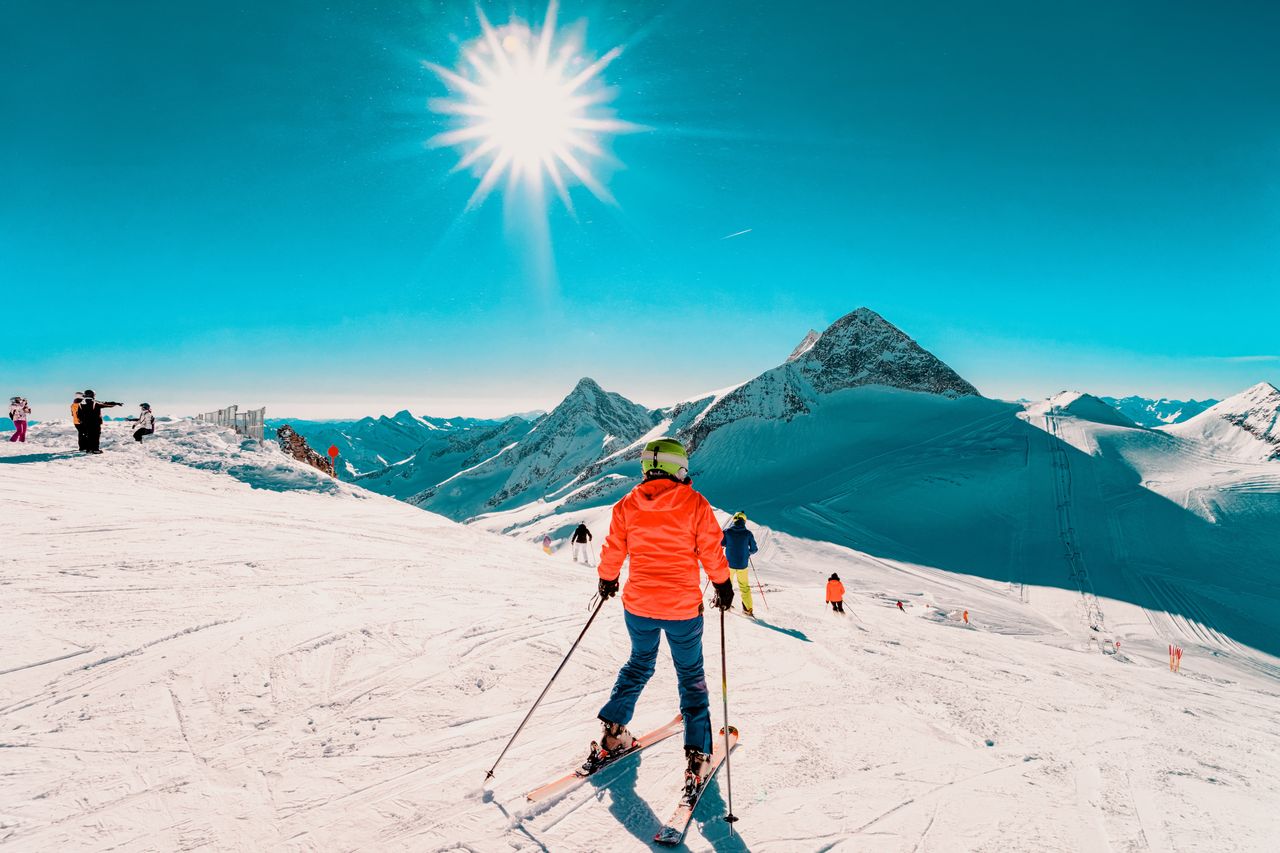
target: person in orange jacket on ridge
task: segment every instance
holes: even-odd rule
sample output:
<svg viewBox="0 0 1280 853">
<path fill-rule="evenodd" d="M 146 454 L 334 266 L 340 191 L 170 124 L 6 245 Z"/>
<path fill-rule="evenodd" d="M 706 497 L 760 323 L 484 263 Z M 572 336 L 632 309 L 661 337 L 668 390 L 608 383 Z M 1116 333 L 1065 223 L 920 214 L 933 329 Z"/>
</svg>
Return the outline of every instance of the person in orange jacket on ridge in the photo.
<svg viewBox="0 0 1280 853">
<path fill-rule="evenodd" d="M 614 506 L 610 526 L 598 563 L 599 593 L 606 600 L 618 593 L 620 572 L 625 559 L 630 558 L 629 576 L 621 597 L 632 646 L 630 657 L 620 670 L 609 700 L 597 714 L 604 727 L 600 743 L 593 743 L 584 771 L 590 772 L 613 753 L 630 750 L 636 739 L 627 729 L 641 691 L 655 671 L 660 637 L 665 634 L 677 674 L 687 762 L 685 789 L 701 784 L 711 763 L 712 728 L 702 649 L 703 622 L 699 564 L 716 588 L 715 606 L 722 611 L 732 607 L 733 591 L 727 560 L 721 547 L 722 531 L 707 499 L 691 487 L 686 449 L 675 439 L 665 438 L 648 442 L 641 456 L 642 482 Z"/>
</svg>

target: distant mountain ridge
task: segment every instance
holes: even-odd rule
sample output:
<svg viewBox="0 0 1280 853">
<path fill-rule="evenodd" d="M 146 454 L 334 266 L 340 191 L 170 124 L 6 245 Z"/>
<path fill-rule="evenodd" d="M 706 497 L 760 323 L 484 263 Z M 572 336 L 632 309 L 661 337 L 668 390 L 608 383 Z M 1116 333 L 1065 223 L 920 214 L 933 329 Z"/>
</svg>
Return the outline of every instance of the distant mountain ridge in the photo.
<svg viewBox="0 0 1280 853">
<path fill-rule="evenodd" d="M 496 442 L 510 443 L 532 429 L 533 423 L 517 417 L 495 420 L 462 417 L 446 418 L 414 415 L 406 409 L 391 416 L 367 417 L 354 421 L 289 421 L 296 431 L 322 453 L 331 445 L 339 449 L 338 468 L 340 478 L 359 483 L 370 490 L 402 499 L 431 485 L 457 471 L 459 465 L 474 464 L 476 455 L 483 453 Z M 270 419 L 267 428 L 274 428 L 285 421 Z"/>
<path fill-rule="evenodd" d="M 1023 406 L 989 400 L 954 370 L 876 312 L 859 307 L 820 332 L 811 329 L 782 363 L 742 383 L 653 410 L 606 389 L 584 376 L 555 408 L 531 421 L 422 418 L 403 411 L 389 418 L 368 418 L 342 427 L 344 456 L 378 451 L 355 478 L 362 485 L 463 522 L 476 520 L 505 531 L 527 529 L 615 502 L 636 481 L 639 454 L 647 440 L 665 434 L 682 440 L 692 453 L 691 472 L 712 497 L 756 493 L 775 475 L 777 485 L 791 484 L 798 470 L 817 478 L 826 470 L 834 479 L 873 442 L 891 459 L 906 438 L 927 443 L 966 422 L 987 418 L 999 423 L 1018 412 L 1052 411 L 1082 421 L 1145 432 L 1151 428 L 1098 397 L 1077 390 Z M 1264 382 L 1193 428 L 1190 439 L 1248 459 L 1276 453 L 1274 416 L 1280 405 L 1270 405 L 1275 389 Z M 1169 401 L 1142 401 L 1146 418 L 1175 417 Z M 882 426 L 907 411 L 920 421 L 886 433 Z M 835 481 L 805 492 L 806 500 L 834 487 L 833 500 L 846 486 Z M 1013 423 L 991 430 L 1002 452 Z M 819 526 L 840 529 L 833 518 Z"/>
<path fill-rule="evenodd" d="M 1103 396 L 1101 400 L 1119 411 L 1129 419 L 1140 426 L 1153 427 L 1183 422 L 1197 415 L 1220 401 L 1214 399 L 1181 401 L 1163 398 L 1153 399 L 1136 396 L 1130 396 L 1122 398 Z"/>
</svg>

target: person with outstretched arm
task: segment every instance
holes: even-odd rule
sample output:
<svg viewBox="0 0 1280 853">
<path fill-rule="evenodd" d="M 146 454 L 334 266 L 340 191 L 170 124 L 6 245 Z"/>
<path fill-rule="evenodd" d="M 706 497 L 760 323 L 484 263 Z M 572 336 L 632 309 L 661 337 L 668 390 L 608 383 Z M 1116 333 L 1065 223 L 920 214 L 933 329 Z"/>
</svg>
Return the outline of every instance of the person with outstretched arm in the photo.
<svg viewBox="0 0 1280 853">
<path fill-rule="evenodd" d="M 693 488 L 688 473 L 688 454 L 675 439 L 665 438 L 648 442 L 641 456 L 642 482 L 614 506 L 598 569 L 600 596 L 607 600 L 618 593 L 620 571 L 625 560 L 630 559 L 629 575 L 622 596 L 625 623 L 631 639 L 631 655 L 620 671 L 609 700 L 597 714 L 604 730 L 600 743 L 593 743 L 584 771 L 590 772 L 613 754 L 631 749 L 636 739 L 627 729 L 641 691 L 655 671 L 661 636 L 665 634 L 677 675 L 687 763 L 685 774 L 685 794 L 700 787 L 709 773 L 712 748 L 712 728 L 702 646 L 703 623 L 699 565 L 716 587 L 715 607 L 725 611 L 732 606 L 733 590 L 728 567 L 720 545 L 722 533 L 708 500 Z"/>
<path fill-rule="evenodd" d="M 758 547 L 753 534 L 747 527 L 747 518 L 744 512 L 735 513 L 731 524 L 723 533 L 722 542 L 728 564 L 738 583 L 743 611 L 748 616 L 754 616 L 749 574 L 750 556 L 758 552 Z"/>
<path fill-rule="evenodd" d="M 83 392 L 83 398 L 78 408 L 78 420 L 84 439 L 84 445 L 82 449 L 87 453 L 98 454 L 102 453 L 99 445 L 103 420 L 102 409 L 121 406 L 120 402 L 101 402 L 96 399 L 95 391 L 87 390 Z"/>
</svg>

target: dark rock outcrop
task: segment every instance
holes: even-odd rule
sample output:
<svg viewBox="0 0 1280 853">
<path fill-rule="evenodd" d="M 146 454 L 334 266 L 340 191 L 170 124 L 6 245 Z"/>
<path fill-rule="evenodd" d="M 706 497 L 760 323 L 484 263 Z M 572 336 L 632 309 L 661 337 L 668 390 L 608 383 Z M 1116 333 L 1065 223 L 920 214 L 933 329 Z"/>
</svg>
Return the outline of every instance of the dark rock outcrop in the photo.
<svg viewBox="0 0 1280 853">
<path fill-rule="evenodd" d="M 304 438 L 288 424 L 284 424 L 277 428 L 277 440 L 282 450 L 291 457 L 307 464 L 331 476 L 335 476 L 334 466 L 331 459 L 318 453 L 309 446 Z"/>
</svg>

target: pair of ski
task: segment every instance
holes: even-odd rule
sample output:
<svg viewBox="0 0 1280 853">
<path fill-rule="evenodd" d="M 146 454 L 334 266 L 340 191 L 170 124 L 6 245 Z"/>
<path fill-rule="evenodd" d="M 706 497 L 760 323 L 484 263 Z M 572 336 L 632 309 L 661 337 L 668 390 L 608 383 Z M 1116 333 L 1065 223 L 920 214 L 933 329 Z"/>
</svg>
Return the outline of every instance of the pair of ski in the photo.
<svg viewBox="0 0 1280 853">
<path fill-rule="evenodd" d="M 682 717 L 678 715 L 670 722 L 648 733 L 636 738 L 635 745 L 629 750 L 611 755 L 597 764 L 589 771 L 580 769 L 527 793 L 527 800 L 531 802 L 545 801 L 567 792 L 602 770 L 682 731 Z M 660 828 L 653 841 L 663 846 L 675 846 L 681 843 L 686 833 L 699 800 L 726 757 L 725 730 L 721 729 L 714 742 L 710 768 L 701 783 L 689 797 L 682 793 L 671 818 Z M 731 725 L 728 740 L 730 750 L 738 743 L 738 731 Z"/>
</svg>

